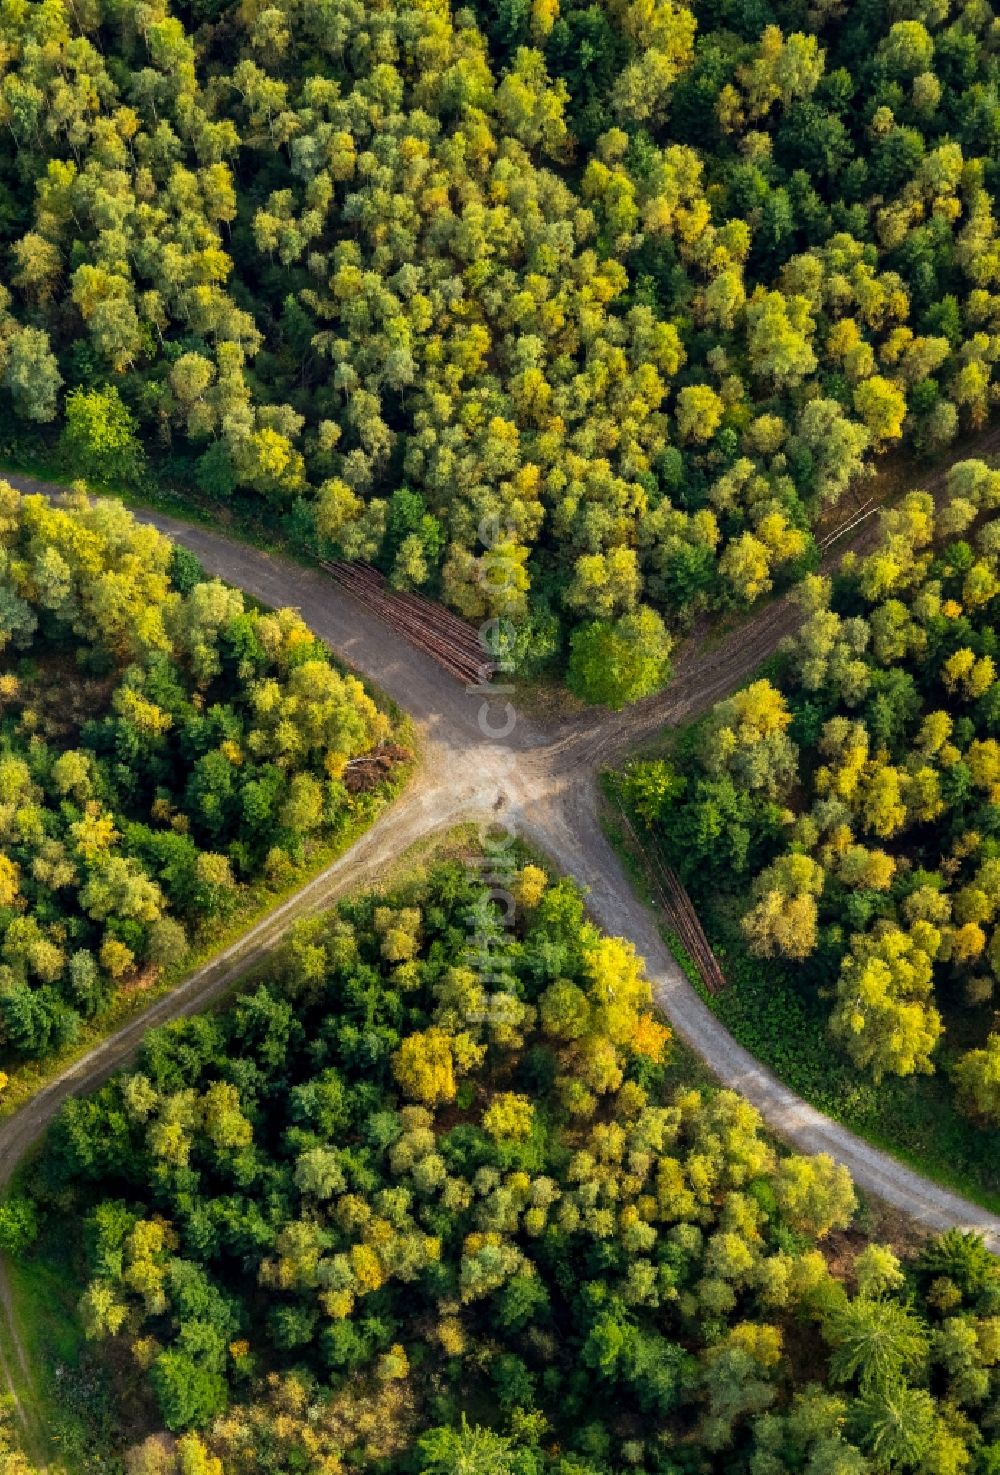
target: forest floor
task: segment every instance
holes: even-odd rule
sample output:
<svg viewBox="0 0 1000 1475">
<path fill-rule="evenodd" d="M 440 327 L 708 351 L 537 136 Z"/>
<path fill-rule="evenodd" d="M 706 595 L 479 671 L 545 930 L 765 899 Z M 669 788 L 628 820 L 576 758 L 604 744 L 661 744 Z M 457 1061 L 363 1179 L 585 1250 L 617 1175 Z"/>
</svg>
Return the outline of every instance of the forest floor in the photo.
<svg viewBox="0 0 1000 1475">
<path fill-rule="evenodd" d="M 20 1442 L 37 1475 L 49 1475 L 48 1452 L 51 1447 L 49 1436 L 49 1422 L 44 1413 L 45 1401 L 35 1383 L 32 1368 L 32 1360 L 24 1342 L 23 1331 L 25 1320 L 22 1307 L 16 1305 L 10 1267 L 5 1265 L 0 1268 L 0 1362 L 13 1416 L 20 1432 Z"/>
</svg>

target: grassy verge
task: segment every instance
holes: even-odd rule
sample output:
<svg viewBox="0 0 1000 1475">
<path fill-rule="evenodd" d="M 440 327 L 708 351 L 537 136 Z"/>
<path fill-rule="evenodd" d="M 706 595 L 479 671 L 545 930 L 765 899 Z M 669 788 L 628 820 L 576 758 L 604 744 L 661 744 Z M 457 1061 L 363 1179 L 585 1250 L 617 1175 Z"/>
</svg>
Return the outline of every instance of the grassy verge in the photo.
<svg viewBox="0 0 1000 1475">
<path fill-rule="evenodd" d="M 661 935 L 706 1003 L 740 1043 L 802 1098 L 870 1142 L 942 1186 L 959 1193 L 992 1212 L 1000 1213 L 1000 1130 L 978 1128 L 955 1109 L 947 1049 L 940 1052 L 935 1075 L 888 1079 L 877 1086 L 831 1044 L 826 1030 L 829 1002 L 799 989 L 789 969 L 772 960 L 764 966 L 745 949 L 734 898 L 716 897 L 698 905 L 700 921 L 729 982 L 729 988 L 716 996 L 708 994 L 676 939 L 661 925 Z M 610 808 L 605 828 L 645 900 L 656 897 L 650 862 L 633 844 Z M 605 792 L 616 798 L 615 774 L 604 776 Z"/>
<path fill-rule="evenodd" d="M 678 935 L 668 925 L 659 888 L 647 856 L 633 838 L 622 821 L 622 801 L 615 773 L 604 772 L 599 779 L 601 790 L 608 802 L 601 813 L 602 828 L 622 862 L 634 889 L 641 899 L 657 913 L 660 936 L 691 985 L 707 1003 L 712 1002 L 697 965 L 685 948 Z M 629 816 L 637 833 L 641 833 L 639 823 L 634 816 Z"/>
<path fill-rule="evenodd" d="M 0 1349 L 16 1402 L 10 1422 L 27 1457 L 48 1475 L 114 1475 L 123 1469 L 115 1449 L 120 1448 L 122 1428 L 141 1431 L 145 1413 L 141 1391 L 132 1368 L 111 1366 L 85 1338 L 77 1310 L 84 1271 L 79 1249 L 54 1236 L 39 1243 L 39 1252 L 26 1261 L 5 1262 L 12 1318 L 0 1317 Z"/>
<path fill-rule="evenodd" d="M 36 1266 L 24 1267 L 24 1278 L 31 1282 L 30 1294 L 25 1295 L 20 1267 L 4 1261 L 4 1269 L 10 1290 L 11 1315 L 0 1315 L 0 1353 L 5 1383 L 6 1423 L 17 1446 L 31 1462 L 33 1466 L 62 1474 L 61 1461 L 52 1462 L 54 1446 L 49 1434 L 54 1422 L 53 1399 L 46 1398 L 38 1385 L 41 1363 L 26 1356 L 27 1370 L 22 1364 L 13 1328 L 22 1329 L 20 1350 L 25 1351 L 24 1335 L 34 1318 L 34 1308 L 44 1306 L 48 1290 L 46 1284 L 47 1276 L 36 1272 Z"/>
</svg>

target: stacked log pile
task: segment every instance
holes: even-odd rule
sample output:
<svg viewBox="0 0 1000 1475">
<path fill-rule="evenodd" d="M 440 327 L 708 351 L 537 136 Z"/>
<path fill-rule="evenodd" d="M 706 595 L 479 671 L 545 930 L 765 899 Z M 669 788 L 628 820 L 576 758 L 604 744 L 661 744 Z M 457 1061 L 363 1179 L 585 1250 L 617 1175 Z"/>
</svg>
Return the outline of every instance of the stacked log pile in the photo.
<svg viewBox="0 0 1000 1475">
<path fill-rule="evenodd" d="M 484 649 L 476 628 L 438 603 L 420 595 L 391 589 L 382 573 L 362 562 L 325 562 L 321 565 L 336 581 L 389 626 L 430 656 L 459 680 L 473 684 L 490 681 L 496 666 Z"/>
<path fill-rule="evenodd" d="M 672 868 L 663 861 L 654 842 L 644 846 L 623 807 L 619 804 L 622 820 L 633 843 L 646 861 L 665 913 L 668 927 L 674 932 L 685 951 L 694 963 L 708 992 L 715 996 L 727 986 L 725 976 L 706 936 L 687 891 Z"/>
</svg>

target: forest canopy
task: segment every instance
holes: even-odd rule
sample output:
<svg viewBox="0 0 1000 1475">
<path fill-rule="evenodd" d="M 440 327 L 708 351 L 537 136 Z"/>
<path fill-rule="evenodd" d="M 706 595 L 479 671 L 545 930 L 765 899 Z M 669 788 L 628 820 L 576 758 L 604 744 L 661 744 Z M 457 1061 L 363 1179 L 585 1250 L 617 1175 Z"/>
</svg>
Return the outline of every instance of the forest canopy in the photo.
<svg viewBox="0 0 1000 1475">
<path fill-rule="evenodd" d="M 664 680 L 672 635 L 701 611 L 748 603 L 810 566 L 813 522 L 885 447 L 932 453 L 986 420 L 995 397 L 1000 261 L 993 197 L 1000 126 L 998 25 L 986 0 L 753 0 L 503 1 L 454 10 L 445 0 L 233 5 L 220 1 L 7 0 L 0 14 L 0 411 L 9 455 L 55 446 L 73 473 L 124 481 L 144 474 L 275 522 L 303 549 L 375 560 L 401 588 L 422 588 L 467 615 L 509 618 L 521 668 L 564 660 L 581 695 L 624 701 Z M 510 578 L 483 577 L 497 527 Z"/>
<path fill-rule="evenodd" d="M 1000 956 L 1000 688 L 997 673 L 1000 597 L 1000 472 L 969 460 L 952 466 L 941 506 L 918 490 L 881 515 L 881 534 L 872 552 L 847 555 L 833 579 L 810 575 L 797 593 L 805 620 L 772 679 L 760 679 L 724 702 L 682 740 L 673 759 L 636 762 L 625 777 L 626 792 L 697 894 L 729 895 L 740 903 L 744 939 L 752 955 L 787 969 L 802 988 L 832 1000 L 829 1025 L 834 1040 L 872 1078 L 932 1072 L 949 1031 L 962 1046 L 952 1072 L 959 1107 L 979 1122 L 1000 1124 L 1000 1038 L 995 1029 Z"/>
<path fill-rule="evenodd" d="M 363 758 L 392 737 L 391 723 L 354 677 L 342 675 L 295 612 L 253 609 L 239 591 L 205 578 L 194 558 L 116 503 L 72 495 L 59 506 L 0 484 L 0 1051 L 7 1059 L 42 1055 L 77 1038 L 82 1021 L 99 1013 L 117 990 L 146 986 L 160 971 L 182 964 L 190 946 L 221 927 L 249 882 L 261 877 L 280 884 L 317 840 L 331 840 L 370 813 Z"/>
<path fill-rule="evenodd" d="M 752 1108 L 733 1093 L 667 1083 L 668 1033 L 653 1013 L 643 965 L 628 944 L 596 931 L 574 886 L 527 864 L 516 874 L 517 926 L 504 934 L 502 913 L 467 867 L 450 861 L 384 895 L 362 897 L 298 926 L 281 966 L 223 1013 L 176 1023 L 149 1036 L 133 1069 L 63 1111 L 21 1202 L 42 1226 L 41 1251 L 83 1218 L 81 1315 L 91 1337 L 111 1349 L 118 1377 L 156 1399 L 148 1418 L 173 1433 L 137 1439 L 126 1464 L 132 1475 L 337 1475 L 357 1467 L 399 1475 L 665 1475 L 720 1468 L 759 1475 L 809 1470 L 851 1475 L 891 1468 L 929 1475 L 992 1467 L 1000 1371 L 1000 1266 L 973 1236 L 945 1235 L 904 1266 L 888 1246 L 841 1234 L 857 1207 L 848 1173 L 827 1158 L 778 1154 Z M 467 965 L 470 914 L 496 929 L 502 967 L 488 985 Z M 837 1275 L 823 1246 L 839 1239 Z"/>
</svg>

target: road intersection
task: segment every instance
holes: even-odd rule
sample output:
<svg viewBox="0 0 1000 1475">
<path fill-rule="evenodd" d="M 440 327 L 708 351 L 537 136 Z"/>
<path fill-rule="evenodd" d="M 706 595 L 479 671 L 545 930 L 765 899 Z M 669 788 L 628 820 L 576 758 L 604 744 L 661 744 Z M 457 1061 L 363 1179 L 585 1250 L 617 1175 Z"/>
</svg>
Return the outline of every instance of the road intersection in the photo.
<svg viewBox="0 0 1000 1475">
<path fill-rule="evenodd" d="M 674 679 L 664 693 L 621 714 L 593 714 L 549 722 L 518 714 L 505 694 L 466 688 L 388 628 L 325 575 L 247 545 L 219 532 L 146 510 L 137 514 L 195 552 L 205 569 L 271 606 L 293 606 L 338 656 L 411 715 L 421 737 L 421 763 L 407 791 L 343 856 L 230 947 L 72 1065 L 0 1126 L 0 1182 L 5 1182 L 68 1097 L 92 1089 L 132 1056 L 148 1028 L 202 1008 L 267 959 L 297 917 L 330 904 L 348 892 L 373 881 L 402 853 L 425 836 L 467 821 L 513 830 L 587 888 L 590 913 L 604 930 L 630 939 L 645 959 L 656 1000 L 679 1037 L 700 1056 L 721 1082 L 750 1099 L 774 1132 L 803 1153 L 826 1152 L 847 1166 L 859 1186 L 933 1231 L 955 1225 L 976 1230 L 1000 1254 L 1000 1218 L 926 1179 L 806 1104 L 739 1045 L 693 989 L 662 940 L 656 916 L 635 894 L 600 821 L 599 771 L 668 723 L 688 720 L 742 683 L 798 622 L 797 608 L 786 599 L 764 607 L 707 650 L 702 646 L 682 656 Z M 56 491 L 28 477 L 6 478 L 24 491 Z"/>
</svg>

